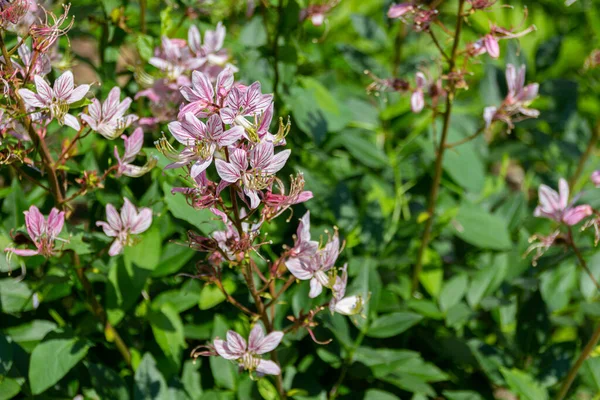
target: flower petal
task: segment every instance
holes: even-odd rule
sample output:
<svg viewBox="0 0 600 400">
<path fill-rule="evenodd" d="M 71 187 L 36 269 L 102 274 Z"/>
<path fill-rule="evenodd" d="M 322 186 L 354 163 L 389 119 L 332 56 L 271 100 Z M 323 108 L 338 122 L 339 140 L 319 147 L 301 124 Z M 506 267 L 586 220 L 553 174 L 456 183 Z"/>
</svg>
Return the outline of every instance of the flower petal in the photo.
<svg viewBox="0 0 600 400">
<path fill-rule="evenodd" d="M 260 360 L 260 361 L 256 369 L 257 372 L 261 374 L 268 375 L 280 375 L 281 373 L 280 367 L 274 362 L 269 360 Z"/>
</svg>

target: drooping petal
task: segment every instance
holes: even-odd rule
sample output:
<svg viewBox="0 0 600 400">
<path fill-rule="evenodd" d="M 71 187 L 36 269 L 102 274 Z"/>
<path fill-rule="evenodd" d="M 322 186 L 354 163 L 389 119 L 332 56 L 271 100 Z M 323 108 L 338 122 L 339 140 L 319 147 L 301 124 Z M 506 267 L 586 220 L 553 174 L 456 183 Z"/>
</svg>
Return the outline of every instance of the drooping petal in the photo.
<svg viewBox="0 0 600 400">
<path fill-rule="evenodd" d="M 118 239 L 116 239 L 111 245 L 108 252 L 109 256 L 115 256 L 121 253 L 123 249 L 123 243 Z"/>
<path fill-rule="evenodd" d="M 114 237 L 118 236 L 119 232 L 112 227 L 111 227 L 109 223 L 102 221 L 98 221 L 97 220 L 96 225 L 102 227 L 103 230 L 106 235 L 110 237 Z"/>
<path fill-rule="evenodd" d="M 78 119 L 74 116 L 70 114 L 66 114 L 64 117 L 64 125 L 68 126 L 78 131 L 80 130 L 80 125 Z"/>
<path fill-rule="evenodd" d="M 363 307 L 364 302 L 361 296 L 349 296 L 337 302 L 334 308 L 336 312 L 340 314 L 349 316 L 354 315 L 360 313 Z"/>
<path fill-rule="evenodd" d="M 139 234 L 146 231 L 150 227 L 152 223 L 152 210 L 149 208 L 141 208 L 138 213 L 133 222 L 130 230 L 132 234 Z"/>
<path fill-rule="evenodd" d="M 280 367 L 274 362 L 269 360 L 263 360 L 261 359 L 256 369 L 257 372 L 261 374 L 268 375 L 280 375 L 281 373 Z"/>
<path fill-rule="evenodd" d="M 9 248 L 5 248 L 4 251 L 7 252 L 13 253 L 19 256 L 26 257 L 37 255 L 39 254 L 39 250 L 25 249 Z"/>
<path fill-rule="evenodd" d="M 323 289 L 323 287 L 321 283 L 314 277 L 310 280 L 310 288 L 309 297 L 311 298 L 315 298 L 321 294 Z"/>
<path fill-rule="evenodd" d="M 194 179 L 207 169 L 211 164 L 213 160 L 212 154 L 211 156 L 205 159 L 200 159 L 193 164 L 190 170 L 190 176 Z"/>
</svg>

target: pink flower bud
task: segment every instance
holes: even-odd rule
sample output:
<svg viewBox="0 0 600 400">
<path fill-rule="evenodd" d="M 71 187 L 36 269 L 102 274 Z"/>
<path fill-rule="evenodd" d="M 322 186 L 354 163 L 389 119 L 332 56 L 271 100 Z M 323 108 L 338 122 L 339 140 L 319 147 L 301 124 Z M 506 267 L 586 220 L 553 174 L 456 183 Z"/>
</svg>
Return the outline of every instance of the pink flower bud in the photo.
<svg viewBox="0 0 600 400">
<path fill-rule="evenodd" d="M 484 44 L 486 49 L 491 58 L 497 59 L 498 58 L 500 54 L 500 50 L 498 41 L 493 35 L 489 34 L 484 37 Z"/>
<path fill-rule="evenodd" d="M 387 14 L 389 18 L 399 18 L 405 14 L 412 11 L 415 7 L 410 3 L 399 3 L 401 4 L 396 4 L 390 7 Z"/>
<path fill-rule="evenodd" d="M 587 205 L 581 205 L 576 207 L 566 210 L 563 215 L 562 219 L 564 223 L 570 226 L 574 225 L 578 223 L 585 218 L 592 215 L 593 211 L 591 206 Z"/>
</svg>

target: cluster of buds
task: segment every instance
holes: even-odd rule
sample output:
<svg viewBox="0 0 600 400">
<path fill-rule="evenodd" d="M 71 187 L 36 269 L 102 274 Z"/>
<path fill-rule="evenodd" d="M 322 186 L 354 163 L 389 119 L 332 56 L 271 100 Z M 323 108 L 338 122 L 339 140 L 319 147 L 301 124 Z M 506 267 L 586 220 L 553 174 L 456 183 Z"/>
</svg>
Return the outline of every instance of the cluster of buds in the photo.
<svg viewBox="0 0 600 400">
<path fill-rule="evenodd" d="M 437 9 L 430 9 L 418 4 L 415 0 L 411 2 L 408 2 L 392 5 L 388 11 L 388 17 L 392 19 L 399 19 L 408 25 L 410 25 L 415 32 L 428 31 L 432 22 L 436 20 L 438 13 Z"/>
</svg>

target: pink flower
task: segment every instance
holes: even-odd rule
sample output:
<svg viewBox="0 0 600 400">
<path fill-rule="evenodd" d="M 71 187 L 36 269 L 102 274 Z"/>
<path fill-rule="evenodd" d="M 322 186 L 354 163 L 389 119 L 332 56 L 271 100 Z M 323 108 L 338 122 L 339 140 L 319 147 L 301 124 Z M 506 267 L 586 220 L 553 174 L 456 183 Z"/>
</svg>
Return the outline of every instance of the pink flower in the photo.
<svg viewBox="0 0 600 400">
<path fill-rule="evenodd" d="M 50 115 L 52 119 L 56 119 L 59 124 L 69 126 L 76 130 L 80 129 L 79 121 L 72 115 L 68 113 L 70 105 L 81 100 L 86 95 L 89 90 L 89 85 L 81 85 L 75 88 L 73 79 L 73 75 L 71 71 L 67 71 L 60 76 L 54 83 L 52 89 L 41 76 L 37 75 L 34 77 L 37 94 L 28 89 L 19 89 L 18 92 L 27 105 L 42 109 L 49 109 Z"/>
<path fill-rule="evenodd" d="M 216 82 L 216 87 L 214 87 L 209 77 L 205 74 L 199 71 L 192 72 L 192 87 L 185 86 L 181 88 L 181 94 L 189 103 L 181 108 L 178 117 L 181 119 L 186 113 L 190 112 L 199 117 L 204 118 L 216 112 L 221 108 L 225 106 L 225 102 L 234 82 L 233 72 L 231 68 L 225 68 L 218 76 Z"/>
<path fill-rule="evenodd" d="M 329 307 L 332 314 L 336 313 L 349 316 L 357 314 L 361 312 L 364 304 L 362 297 L 363 296 L 357 295 L 345 297 L 348 276 L 347 271 L 347 264 L 343 264 L 341 277 L 337 276 L 334 284 L 332 288 L 333 296 L 329 303 Z"/>
<path fill-rule="evenodd" d="M 340 243 L 337 229 L 324 248 L 317 250 L 318 246 L 316 242 L 310 240 L 309 225 L 309 214 L 307 213 L 302 219 L 298 229 L 296 241 L 285 264 L 288 269 L 297 279 L 304 280 L 310 280 L 310 288 L 309 297 L 313 298 L 321 294 L 323 287 L 331 288 L 335 282 L 335 277 L 326 273 L 334 266 L 340 251 Z"/>
<path fill-rule="evenodd" d="M 193 24 L 188 31 L 188 45 L 193 55 L 198 58 L 205 59 L 208 64 L 217 65 L 221 66 L 225 64 L 229 57 L 226 51 L 222 51 L 224 41 L 226 34 L 226 29 L 220 21 L 214 31 L 210 30 L 205 31 L 205 37 L 203 46 L 198 28 Z"/>
<path fill-rule="evenodd" d="M 214 347 L 219 356 L 229 360 L 237 360 L 241 368 L 251 371 L 255 371 L 260 375 L 277 375 L 281 374 L 280 367 L 273 361 L 261 359 L 260 355 L 273 351 L 280 343 L 284 335 L 282 331 L 274 331 L 265 336 L 263 328 L 257 323 L 250 333 L 248 342 L 239 334 L 231 330 L 227 332 L 226 341 L 216 338 L 214 341 Z"/>
<path fill-rule="evenodd" d="M 278 216 L 292 205 L 302 203 L 312 199 L 314 193 L 304 190 L 304 179 L 302 174 L 298 174 L 296 177 L 290 176 L 290 187 L 289 194 L 285 195 L 285 186 L 278 178 L 275 181 L 279 189 L 279 193 L 273 193 L 271 188 L 268 189 L 264 199 L 265 208 L 263 210 L 263 215 L 268 219 L 272 219 Z"/>
<path fill-rule="evenodd" d="M 226 102 L 226 107 L 220 110 L 220 114 L 222 119 L 225 124 L 233 124 L 241 126 L 245 128 L 252 128 L 252 124 L 244 117 L 253 117 L 261 114 L 269 107 L 273 99 L 273 94 L 262 94 L 260 82 L 255 82 L 247 87 L 234 87 L 228 94 Z"/>
<path fill-rule="evenodd" d="M 275 155 L 273 143 L 268 142 L 263 142 L 256 145 L 249 153 L 250 161 L 248 161 L 248 153 L 242 149 L 235 149 L 230 156 L 229 162 L 217 159 L 215 163 L 217 171 L 222 180 L 219 186 L 221 190 L 228 185 L 237 183 L 238 181 L 242 182 L 244 194 L 250 198 L 250 207 L 253 209 L 257 208 L 260 203 L 259 192 L 271 186 L 273 179 L 273 175 L 283 168 L 290 154 L 291 150 L 285 150 Z"/>
<path fill-rule="evenodd" d="M 568 183 L 562 177 L 559 181 L 559 191 L 558 193 L 546 185 L 540 185 L 539 190 L 539 205 L 534 212 L 534 216 L 548 218 L 558 222 L 562 222 L 570 226 L 574 225 L 593 213 L 591 206 L 587 205 L 583 205 L 572 207 L 568 204 L 569 194 L 569 190 Z"/>
<path fill-rule="evenodd" d="M 414 6 L 412 2 L 407 2 L 405 3 L 395 4 L 390 7 L 387 14 L 388 17 L 393 19 L 402 17 L 404 15 L 414 10 Z"/>
<path fill-rule="evenodd" d="M 121 137 L 124 141 L 125 152 L 122 158 L 120 156 L 116 145 L 114 148 L 114 154 L 118 164 L 117 177 L 123 175 L 131 177 L 140 177 L 152 169 L 157 164 L 157 158 L 151 157 L 144 166 L 140 167 L 141 166 L 132 165 L 131 163 L 141 151 L 143 144 L 143 129 L 139 127 L 134 130 L 134 131 L 129 137 L 122 135 Z"/>
<path fill-rule="evenodd" d="M 64 225 L 65 213 L 53 208 L 50 213 L 47 220 L 46 220 L 37 207 L 32 205 L 29 210 L 24 212 L 27 231 L 37 250 L 8 248 L 3 251 L 23 256 L 41 255 L 47 258 L 54 254 L 54 242 L 58 237 Z"/>
<path fill-rule="evenodd" d="M 20 72 L 23 78 L 29 76 L 29 80 L 36 75 L 44 76 L 51 72 L 51 61 L 47 54 L 42 53 L 38 53 L 38 57 L 32 66 L 33 59 L 33 55 L 31 50 L 25 43 L 18 48 L 19 57 L 24 66 L 18 66 Z"/>
<path fill-rule="evenodd" d="M 182 122 L 177 121 L 169 123 L 169 130 L 178 142 L 186 146 L 180 153 L 176 162 L 169 165 L 165 168 L 176 168 L 193 163 L 190 173 L 191 177 L 194 178 L 204 171 L 212 163 L 214 152 L 218 149 L 226 147 L 233 144 L 242 137 L 243 132 L 243 128 L 239 127 L 233 127 L 228 130 L 224 130 L 221 120 L 218 114 L 214 114 L 210 116 L 206 124 L 198 119 L 191 113 L 186 113 Z"/>
<path fill-rule="evenodd" d="M 161 48 L 155 52 L 155 56 L 150 58 L 148 62 L 152 65 L 166 73 L 168 79 L 175 80 L 185 72 L 195 70 L 204 64 L 206 60 L 193 57 L 188 48 L 185 40 L 177 39 L 170 39 L 163 35 Z"/>
<path fill-rule="evenodd" d="M 114 87 L 109 93 L 106 101 L 102 104 L 97 99 L 93 99 L 91 104 L 88 108 L 89 115 L 85 114 L 81 114 L 81 119 L 87 123 L 92 130 L 99 133 L 106 138 L 110 140 L 116 139 L 122 132 L 134 122 L 138 120 L 138 116 L 131 114 L 124 116 L 132 101 L 128 96 L 121 103 L 120 98 L 120 87 Z"/>
<path fill-rule="evenodd" d="M 488 128 L 494 121 L 504 121 L 512 130 L 514 117 L 518 117 L 517 121 L 528 118 L 537 118 L 539 115 L 539 111 L 534 109 L 529 108 L 529 104 L 538 96 L 539 85 L 535 83 L 525 86 L 525 67 L 523 64 L 518 71 L 515 68 L 512 64 L 508 64 L 506 70 L 506 76 L 508 91 L 506 98 L 500 107 L 491 106 L 484 109 L 484 120 Z"/>
<path fill-rule="evenodd" d="M 131 203 L 129 199 L 124 198 L 124 203 L 120 215 L 112 204 L 107 204 L 106 209 L 107 222 L 99 221 L 95 224 L 102 227 L 105 234 L 110 237 L 114 237 L 115 239 L 110 247 L 108 254 L 112 256 L 120 254 L 125 246 L 130 246 L 134 244 L 134 235 L 142 233 L 148 229 L 152 222 L 152 210 L 148 208 L 142 208 L 138 211 L 135 206 Z"/>
</svg>

